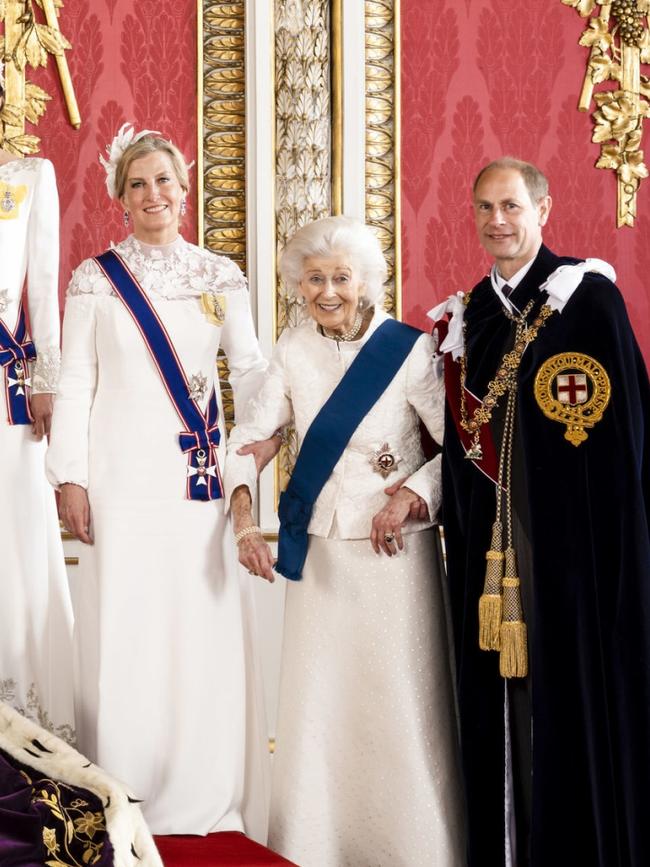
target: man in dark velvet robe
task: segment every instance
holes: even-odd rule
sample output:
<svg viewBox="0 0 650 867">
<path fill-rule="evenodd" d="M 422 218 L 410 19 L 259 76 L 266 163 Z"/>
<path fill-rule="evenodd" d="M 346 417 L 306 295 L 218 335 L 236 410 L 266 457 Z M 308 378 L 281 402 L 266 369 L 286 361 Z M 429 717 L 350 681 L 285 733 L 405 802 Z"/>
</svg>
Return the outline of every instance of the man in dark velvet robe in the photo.
<svg viewBox="0 0 650 867">
<path fill-rule="evenodd" d="M 528 676 L 504 679 L 500 674 L 499 652 L 480 650 L 478 610 L 496 506 L 496 479 L 507 396 L 502 396 L 481 430 L 482 460 L 467 459 L 472 437 L 461 425 L 461 362 L 445 354 L 448 400 L 443 462 L 444 522 L 455 639 L 463 760 L 469 822 L 468 859 L 469 867 L 498 867 L 505 864 L 538 867 L 645 867 L 650 864 L 650 544 L 648 534 L 648 435 L 650 396 L 647 374 L 619 290 L 605 275 L 585 269 L 565 269 L 577 285 L 553 298 L 552 285 L 539 289 L 560 265 L 576 265 L 580 260 L 560 258 L 542 244 L 542 231 L 552 206 L 545 177 L 533 166 L 505 158 L 483 169 L 474 187 L 474 208 L 480 241 L 496 261 L 491 273 L 472 290 L 464 306 L 465 420 L 472 417 L 472 396 L 483 400 L 506 352 L 513 348 L 517 316 L 528 307 L 527 322 L 532 324 L 546 302 L 554 309 L 523 353 L 516 375 L 517 393 L 511 461 L 512 530 L 518 559 L 523 615 L 527 628 Z M 565 437 L 567 420 L 593 404 L 595 413 L 577 445 Z M 603 375 L 610 381 L 607 403 Z"/>
</svg>

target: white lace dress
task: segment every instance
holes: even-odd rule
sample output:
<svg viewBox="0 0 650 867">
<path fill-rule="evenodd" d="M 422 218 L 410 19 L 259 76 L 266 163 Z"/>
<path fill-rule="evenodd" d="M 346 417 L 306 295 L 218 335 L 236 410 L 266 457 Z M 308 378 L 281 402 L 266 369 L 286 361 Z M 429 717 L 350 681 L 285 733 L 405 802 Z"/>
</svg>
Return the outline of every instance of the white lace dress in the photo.
<svg viewBox="0 0 650 867">
<path fill-rule="evenodd" d="M 75 483 L 88 488 L 94 544 L 83 553 L 90 565 L 75 602 L 76 703 L 79 748 L 116 778 L 125 780 L 143 801 L 143 812 L 154 834 L 243 830 L 258 840 L 266 835 L 266 756 L 263 717 L 251 635 L 250 576 L 242 574 L 222 501 L 200 502 L 185 499 L 187 460 L 179 447 L 180 422 L 142 338 L 125 306 L 114 294 L 94 260 L 87 260 L 73 273 L 65 308 L 62 370 L 47 466 L 52 484 Z M 228 356 L 236 410 L 250 398 L 266 366 L 256 341 L 244 277 L 234 263 L 178 239 L 164 247 L 148 247 L 131 236 L 116 247 L 143 287 L 166 328 L 188 377 L 205 378 L 207 386 L 199 403 L 205 409 L 216 374 L 215 360 L 220 344 Z M 223 326 L 207 320 L 199 299 L 204 292 L 216 293 L 225 311 Z M 220 463 L 225 455 L 225 432 L 221 424 Z"/>
<path fill-rule="evenodd" d="M 0 698 L 68 742 L 74 739 L 72 688 L 72 614 L 54 495 L 45 477 L 44 462 L 46 442 L 33 439 L 30 425 L 9 425 L 6 394 L 20 387 L 8 377 L 7 369 L 0 369 L 0 549 L 3 558 L 0 573 Z M 0 166 L 0 318 L 12 333 L 16 327 L 20 301 L 27 281 L 27 310 L 38 359 L 30 366 L 32 393 L 51 393 L 56 390 L 59 362 L 58 268 L 59 264 L 58 199 L 53 167 L 46 159 L 17 159 Z"/>
</svg>

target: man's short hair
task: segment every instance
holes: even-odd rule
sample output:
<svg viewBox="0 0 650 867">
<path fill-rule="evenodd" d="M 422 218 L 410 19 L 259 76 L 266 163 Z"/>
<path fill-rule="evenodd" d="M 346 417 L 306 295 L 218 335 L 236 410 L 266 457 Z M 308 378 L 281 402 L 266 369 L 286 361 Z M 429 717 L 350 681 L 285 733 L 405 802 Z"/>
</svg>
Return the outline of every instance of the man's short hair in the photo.
<svg viewBox="0 0 650 867">
<path fill-rule="evenodd" d="M 492 170 L 517 170 L 522 177 L 532 201 L 535 205 L 549 194 L 549 186 L 547 177 L 533 164 L 512 157 L 506 156 L 493 161 L 482 168 L 474 181 L 472 190 L 474 194 L 483 175 Z"/>
</svg>

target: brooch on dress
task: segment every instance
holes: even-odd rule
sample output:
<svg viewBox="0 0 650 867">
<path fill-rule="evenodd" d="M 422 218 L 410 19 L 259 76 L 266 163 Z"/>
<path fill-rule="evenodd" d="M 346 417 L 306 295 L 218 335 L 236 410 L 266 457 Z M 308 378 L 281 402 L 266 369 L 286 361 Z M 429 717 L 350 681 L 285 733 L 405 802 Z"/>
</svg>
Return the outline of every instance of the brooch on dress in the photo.
<svg viewBox="0 0 650 867">
<path fill-rule="evenodd" d="M 393 451 L 388 443 L 383 443 L 381 446 L 374 450 L 369 459 L 369 462 L 372 466 L 374 471 L 380 473 L 384 479 L 392 472 L 397 470 L 397 466 L 402 461 L 401 457 L 398 453 Z"/>
<path fill-rule="evenodd" d="M 220 327 L 224 325 L 226 310 L 226 298 L 224 294 L 219 294 L 212 292 L 205 292 L 201 294 L 201 308 L 209 323 Z"/>
<path fill-rule="evenodd" d="M 188 391 L 190 399 L 197 401 L 202 401 L 207 391 L 208 381 L 206 376 L 199 372 L 198 374 L 193 374 L 190 378 Z"/>
<path fill-rule="evenodd" d="M 25 198 L 27 193 L 27 189 L 26 185 L 12 186 L 4 183 L 0 183 L 0 220 L 16 219 L 19 215 L 19 206 Z"/>
</svg>

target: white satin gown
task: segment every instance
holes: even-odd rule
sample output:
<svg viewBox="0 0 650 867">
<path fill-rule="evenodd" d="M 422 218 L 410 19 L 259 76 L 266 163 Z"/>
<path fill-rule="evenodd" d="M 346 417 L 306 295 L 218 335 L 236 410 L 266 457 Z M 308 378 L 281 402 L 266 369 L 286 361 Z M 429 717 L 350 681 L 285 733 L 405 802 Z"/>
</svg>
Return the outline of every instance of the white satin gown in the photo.
<svg viewBox="0 0 650 867">
<path fill-rule="evenodd" d="M 76 700 L 79 748 L 114 776 L 127 782 L 143 803 L 143 812 L 153 833 L 164 834 L 237 830 L 261 841 L 266 836 L 267 759 L 261 691 L 256 665 L 250 576 L 240 570 L 229 520 L 224 514 L 223 500 L 202 502 L 185 499 L 187 459 L 179 448 L 178 435 L 183 428 L 137 327 L 94 261 L 88 259 L 74 272 L 65 307 L 62 371 L 47 466 L 52 484 L 75 483 L 88 488 L 94 544 L 84 552 L 89 573 L 75 598 Z M 220 344 L 228 356 L 237 413 L 255 389 L 266 366 L 255 336 L 244 277 L 234 263 L 185 242 L 180 236 L 167 247 L 146 246 L 131 236 L 116 247 L 144 289 L 167 330 L 188 377 L 205 378 L 206 387 L 198 403 L 205 408 L 216 373 L 216 357 Z M 201 307 L 201 293 L 215 293 L 226 313 L 222 326 L 208 320 Z M 225 429 L 221 419 L 220 463 L 225 457 Z"/>
</svg>

